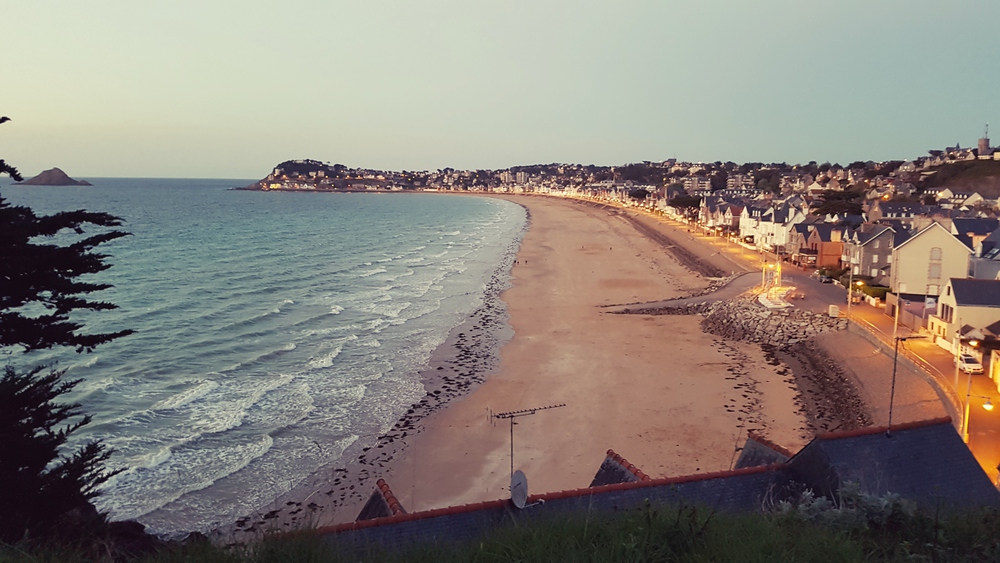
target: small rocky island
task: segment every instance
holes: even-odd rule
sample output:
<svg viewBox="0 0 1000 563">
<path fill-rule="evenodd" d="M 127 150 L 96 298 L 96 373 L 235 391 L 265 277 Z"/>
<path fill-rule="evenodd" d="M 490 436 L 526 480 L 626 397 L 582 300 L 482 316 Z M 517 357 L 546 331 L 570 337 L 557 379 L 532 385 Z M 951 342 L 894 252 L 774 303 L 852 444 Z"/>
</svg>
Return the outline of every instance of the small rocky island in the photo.
<svg viewBox="0 0 1000 563">
<path fill-rule="evenodd" d="M 65 172 L 58 168 L 53 168 L 45 171 L 30 179 L 19 183 L 19 185 L 65 186 L 92 186 L 89 182 L 82 180 L 75 180 L 68 176 Z"/>
</svg>

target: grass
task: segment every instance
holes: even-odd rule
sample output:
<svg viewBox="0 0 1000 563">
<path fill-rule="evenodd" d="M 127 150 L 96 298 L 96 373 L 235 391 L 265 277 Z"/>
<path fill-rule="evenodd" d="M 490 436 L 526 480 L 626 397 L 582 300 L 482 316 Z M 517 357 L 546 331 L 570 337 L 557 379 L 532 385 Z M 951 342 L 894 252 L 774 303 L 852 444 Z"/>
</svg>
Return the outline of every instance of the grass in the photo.
<svg viewBox="0 0 1000 563">
<path fill-rule="evenodd" d="M 152 563 L 205 562 L 260 563 L 354 561 L 446 563 L 450 562 L 655 561 L 704 562 L 728 561 L 755 562 L 954 561 L 1000 561 L 1000 517 L 994 511 L 978 510 L 939 519 L 926 515 L 903 515 L 874 523 L 847 526 L 808 520 L 792 514 L 723 514 L 688 506 L 674 507 L 647 506 L 640 510 L 614 514 L 572 514 L 499 529 L 476 542 L 415 546 L 394 553 L 372 545 L 366 550 L 350 550 L 308 532 L 272 537 L 253 545 L 229 550 L 205 544 L 173 547 L 140 561 Z M 86 551 L 67 549 L 35 550 L 30 553 L 0 547 L 0 561 L 63 562 L 112 561 L 101 549 Z"/>
</svg>

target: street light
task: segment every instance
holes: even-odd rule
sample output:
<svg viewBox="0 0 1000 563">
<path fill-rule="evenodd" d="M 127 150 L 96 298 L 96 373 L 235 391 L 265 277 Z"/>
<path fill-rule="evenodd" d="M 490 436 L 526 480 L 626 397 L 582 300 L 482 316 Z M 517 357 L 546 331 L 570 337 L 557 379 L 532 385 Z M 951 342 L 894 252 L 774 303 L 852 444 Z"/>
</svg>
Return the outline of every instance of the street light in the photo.
<svg viewBox="0 0 1000 563">
<path fill-rule="evenodd" d="M 887 437 L 891 437 L 891 430 L 893 409 L 894 393 L 896 378 L 899 342 L 914 339 L 922 339 L 927 337 L 918 335 L 916 336 L 896 337 L 895 339 L 892 376 L 891 383 L 890 402 L 889 409 L 888 422 L 886 434 Z"/>
<path fill-rule="evenodd" d="M 990 413 L 993 410 L 994 406 L 991 402 L 990 398 L 986 396 L 971 394 L 971 393 L 967 396 L 963 424 L 963 431 L 962 433 L 963 439 L 967 444 L 969 441 L 969 434 L 968 421 L 970 414 L 970 401 L 972 397 L 984 399 L 983 409 Z"/>
<path fill-rule="evenodd" d="M 969 440 L 969 431 L 968 431 L 970 411 L 970 403 L 972 395 L 971 391 L 972 387 L 972 374 L 970 370 L 967 373 L 968 378 L 967 391 L 964 414 L 962 424 L 962 437 L 967 444 Z M 978 345 L 978 341 L 973 339 L 969 339 L 968 342 L 971 347 L 976 348 Z M 959 356 L 956 356 L 956 364 L 958 364 L 960 359 L 962 339 L 960 339 L 959 352 Z M 992 404 L 990 404 L 990 408 L 985 409 L 988 411 L 992 409 Z"/>
<path fill-rule="evenodd" d="M 847 314 L 848 320 L 850 317 L 851 307 L 853 300 L 853 295 L 855 286 L 860 289 L 864 284 L 863 280 L 853 281 L 853 275 L 852 273 L 851 280 L 848 285 L 848 299 Z M 853 268 L 851 271 L 853 272 Z"/>
</svg>

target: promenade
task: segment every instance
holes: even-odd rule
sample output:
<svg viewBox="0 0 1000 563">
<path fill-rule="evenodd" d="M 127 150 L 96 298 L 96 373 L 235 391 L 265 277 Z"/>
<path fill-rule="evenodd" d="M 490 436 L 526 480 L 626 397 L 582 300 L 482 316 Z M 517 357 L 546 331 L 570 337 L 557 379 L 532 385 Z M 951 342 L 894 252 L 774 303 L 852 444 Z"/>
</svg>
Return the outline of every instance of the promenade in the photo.
<svg viewBox="0 0 1000 563">
<path fill-rule="evenodd" d="M 900 368 L 904 362 L 921 371 L 924 379 L 932 386 L 946 413 L 952 416 L 956 429 L 960 429 L 962 417 L 969 413 L 968 444 L 979 463 L 993 481 L 997 483 L 1000 460 L 1000 410 L 988 411 L 982 406 L 989 400 L 992 405 L 1000 404 L 1000 394 L 995 383 L 986 375 L 969 375 L 956 372 L 952 354 L 935 344 L 929 334 L 915 333 L 904 327 L 899 327 L 895 333 L 899 337 L 924 336 L 928 338 L 901 341 L 899 346 Z M 761 273 L 765 267 L 778 263 L 775 254 L 746 248 L 724 237 L 703 233 L 698 227 L 645 211 L 631 210 L 636 215 L 671 226 L 685 240 L 684 244 L 693 251 L 695 243 L 702 245 L 701 254 L 707 248 L 712 250 L 709 256 L 724 256 L 729 262 L 745 271 Z M 827 312 L 830 305 L 838 305 L 842 316 L 848 315 L 846 288 L 838 284 L 824 284 L 810 277 L 811 271 L 799 268 L 789 263 L 782 263 L 782 284 L 796 287 L 795 293 L 801 293 L 805 297 L 790 301 L 795 307 L 814 312 Z M 884 314 L 884 309 L 862 302 L 851 305 L 849 315 L 850 331 L 863 337 L 871 348 L 869 352 L 880 351 L 892 365 L 894 325 L 894 319 Z M 888 409 L 888 392 L 883 400 L 869 405 L 876 413 Z M 904 381 L 897 381 L 896 402 L 898 408 L 900 396 L 908 392 Z M 891 380 L 891 366 L 886 373 L 869 374 L 872 379 Z"/>
</svg>

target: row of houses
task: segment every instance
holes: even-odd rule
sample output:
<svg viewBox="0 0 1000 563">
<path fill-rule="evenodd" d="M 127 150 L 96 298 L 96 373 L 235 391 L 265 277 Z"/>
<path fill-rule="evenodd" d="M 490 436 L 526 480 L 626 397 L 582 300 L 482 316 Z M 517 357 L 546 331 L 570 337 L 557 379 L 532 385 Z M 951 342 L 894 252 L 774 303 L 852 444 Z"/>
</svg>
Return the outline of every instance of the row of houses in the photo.
<svg viewBox="0 0 1000 563">
<path fill-rule="evenodd" d="M 803 268 L 841 272 L 872 287 L 885 288 L 884 314 L 897 318 L 902 326 L 928 331 L 941 346 L 956 353 L 969 352 L 981 357 L 988 346 L 973 348 L 966 345 L 969 340 L 1000 342 L 1000 219 L 982 216 L 965 207 L 888 202 L 878 199 L 865 204 L 862 215 L 833 214 L 821 217 L 810 213 L 809 198 L 794 196 L 783 199 L 750 199 L 717 194 L 703 198 L 699 208 L 672 207 L 661 203 L 637 203 L 717 235 L 731 237 L 746 246 L 773 253 Z M 937 192 L 942 199 L 955 198 L 955 193 Z"/>
</svg>

